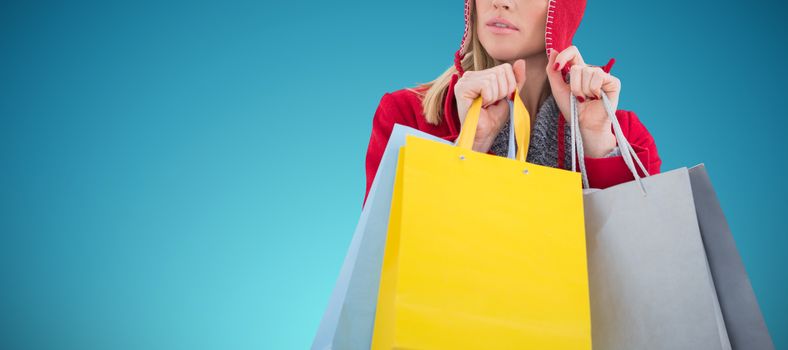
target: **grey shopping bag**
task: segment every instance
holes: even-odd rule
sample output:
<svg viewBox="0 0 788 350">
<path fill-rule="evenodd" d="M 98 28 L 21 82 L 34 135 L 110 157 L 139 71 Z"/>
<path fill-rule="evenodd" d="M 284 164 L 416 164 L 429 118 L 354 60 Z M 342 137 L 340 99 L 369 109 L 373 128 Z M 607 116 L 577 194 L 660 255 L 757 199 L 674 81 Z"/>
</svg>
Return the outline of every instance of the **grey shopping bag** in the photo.
<svg viewBox="0 0 788 350">
<path fill-rule="evenodd" d="M 752 287 L 712 184 L 704 165 L 700 164 L 689 169 L 693 197 L 703 242 L 729 338 L 733 349 L 775 349 L 765 323 Z"/>
<path fill-rule="evenodd" d="M 607 96 L 603 95 L 603 100 L 624 160 L 634 177 L 633 181 L 600 190 L 585 191 L 584 200 L 591 308 L 593 348 L 606 350 L 625 349 L 731 349 L 706 256 L 698 222 L 688 168 L 682 168 L 650 176 L 623 135 Z M 570 96 L 573 157 L 577 155 L 585 189 L 588 185 L 583 161 L 582 138 L 579 132 L 576 99 Z M 640 179 L 635 162 L 647 176 Z"/>
</svg>

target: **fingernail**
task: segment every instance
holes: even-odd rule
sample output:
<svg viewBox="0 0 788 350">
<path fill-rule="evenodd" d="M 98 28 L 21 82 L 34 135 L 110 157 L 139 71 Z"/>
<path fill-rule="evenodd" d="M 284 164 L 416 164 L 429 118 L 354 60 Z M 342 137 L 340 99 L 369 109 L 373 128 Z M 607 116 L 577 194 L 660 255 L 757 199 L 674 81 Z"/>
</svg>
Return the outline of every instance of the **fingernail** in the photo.
<svg viewBox="0 0 788 350">
<path fill-rule="evenodd" d="M 577 100 L 581 103 L 585 101 L 585 99 L 583 97 L 579 96 L 577 96 Z"/>
<path fill-rule="evenodd" d="M 554 65 L 554 70 L 558 70 L 559 66 L 559 64 L 557 61 Z"/>
</svg>

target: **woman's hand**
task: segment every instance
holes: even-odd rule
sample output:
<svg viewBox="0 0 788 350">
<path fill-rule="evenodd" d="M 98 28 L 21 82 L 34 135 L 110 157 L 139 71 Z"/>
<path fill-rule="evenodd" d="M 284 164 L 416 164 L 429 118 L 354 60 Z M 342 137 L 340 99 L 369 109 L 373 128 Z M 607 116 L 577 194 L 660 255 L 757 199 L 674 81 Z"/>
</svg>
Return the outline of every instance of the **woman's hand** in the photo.
<svg viewBox="0 0 788 350">
<path fill-rule="evenodd" d="M 473 101 L 478 97 L 482 96 L 482 105 L 474 141 L 473 150 L 480 152 L 487 152 L 509 116 L 509 104 L 501 101 L 511 95 L 517 88 L 522 89 L 525 82 L 525 60 L 518 60 L 512 65 L 505 63 L 489 69 L 478 71 L 466 71 L 456 84 L 454 90 L 460 122 L 463 124 L 467 113 Z"/>
<path fill-rule="evenodd" d="M 621 83 L 619 79 L 605 72 L 599 67 L 591 67 L 585 64 L 576 46 L 571 46 L 559 53 L 551 49 L 546 70 L 553 94 L 557 104 L 567 122 L 570 122 L 571 115 L 569 97 L 570 93 L 576 96 L 578 101 L 579 127 L 583 141 L 585 155 L 594 158 L 599 158 L 603 157 L 612 151 L 616 145 L 616 140 L 611 128 L 611 123 L 601 99 L 601 93 L 605 92 L 609 98 L 613 112 L 617 109 L 621 87 Z M 560 71 L 567 63 L 570 67 L 569 78 L 569 85 L 564 81 Z"/>
</svg>

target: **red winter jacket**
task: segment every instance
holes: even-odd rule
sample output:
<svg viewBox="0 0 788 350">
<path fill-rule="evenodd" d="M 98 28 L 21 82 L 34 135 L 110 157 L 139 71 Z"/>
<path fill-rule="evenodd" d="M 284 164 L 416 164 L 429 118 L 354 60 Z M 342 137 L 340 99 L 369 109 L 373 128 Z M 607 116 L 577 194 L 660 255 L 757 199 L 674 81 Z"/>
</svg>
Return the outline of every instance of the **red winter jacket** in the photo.
<svg viewBox="0 0 788 350">
<path fill-rule="evenodd" d="M 464 53 L 468 28 L 469 1 L 466 0 L 466 33 L 463 37 L 463 43 L 455 55 L 455 64 L 458 74 L 453 74 L 444 102 L 443 119 L 439 125 L 429 124 L 424 116 L 419 95 L 414 91 L 403 89 L 383 94 L 374 116 L 371 135 L 366 156 L 366 185 L 365 202 L 379 165 L 388 140 L 395 123 L 411 127 L 450 141 L 455 141 L 459 134 L 461 126 L 456 108 L 456 100 L 454 94 L 454 87 L 462 72 L 460 62 Z M 545 35 L 546 55 L 551 47 L 560 52 L 569 45 L 582 17 L 585 6 L 585 0 L 550 0 Z M 661 161 L 653 138 L 634 112 L 623 110 L 617 110 L 616 115 L 625 136 L 650 174 L 660 173 Z M 594 158 L 584 157 L 590 188 L 605 188 L 635 179 L 624 163 L 622 156 L 602 158 Z M 558 143 L 558 168 L 571 169 L 571 165 L 564 165 L 564 137 L 565 117 L 559 112 L 557 143 Z M 614 60 L 601 68 L 608 73 Z M 568 73 L 568 67 L 563 70 L 564 75 Z M 645 175 L 638 169 L 641 176 Z"/>
</svg>

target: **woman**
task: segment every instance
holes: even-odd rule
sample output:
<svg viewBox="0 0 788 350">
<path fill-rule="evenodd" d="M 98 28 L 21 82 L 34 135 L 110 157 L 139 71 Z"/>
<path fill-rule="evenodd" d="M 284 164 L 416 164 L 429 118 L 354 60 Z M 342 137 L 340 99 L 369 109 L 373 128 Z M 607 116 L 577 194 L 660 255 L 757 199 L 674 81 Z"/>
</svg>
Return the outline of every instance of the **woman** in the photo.
<svg viewBox="0 0 788 350">
<path fill-rule="evenodd" d="M 384 94 L 375 113 L 366 159 L 367 183 L 365 201 L 393 127 L 397 123 L 415 128 L 453 142 L 458 136 L 468 109 L 475 98 L 482 96 L 483 104 L 473 148 L 477 151 L 502 156 L 507 154 L 509 106 L 503 99 L 512 98 L 516 87 L 531 117 L 531 137 L 527 162 L 571 170 L 569 115 L 569 93 L 575 95 L 579 103 L 579 126 L 585 152 L 585 162 L 590 187 L 605 188 L 634 179 L 621 156 L 601 98 L 601 92 L 607 93 L 623 132 L 650 174 L 660 173 L 661 160 L 652 137 L 633 111 L 617 110 L 621 86 L 620 80 L 609 73 L 613 60 L 603 67 L 586 65 L 578 49 L 570 44 L 583 16 L 586 0 L 465 0 L 465 30 L 460 48 L 456 53 L 454 65 L 433 81 L 419 86 Z"/>
</svg>

